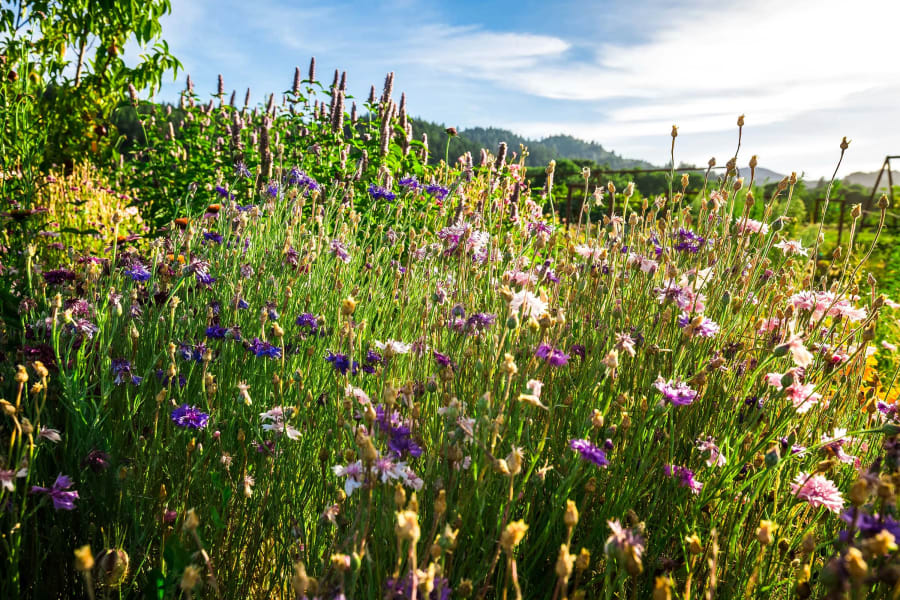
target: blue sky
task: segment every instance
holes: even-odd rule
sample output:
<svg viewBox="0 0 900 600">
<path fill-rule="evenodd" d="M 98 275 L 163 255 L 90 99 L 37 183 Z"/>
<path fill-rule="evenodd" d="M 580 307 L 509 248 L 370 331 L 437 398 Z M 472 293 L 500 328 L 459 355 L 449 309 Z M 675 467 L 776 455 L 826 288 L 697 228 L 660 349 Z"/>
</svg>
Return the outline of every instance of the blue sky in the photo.
<svg viewBox="0 0 900 600">
<path fill-rule="evenodd" d="M 306 71 L 310 55 L 317 58 L 319 78 L 330 80 L 334 68 L 348 71 L 349 92 L 364 99 L 372 82 L 379 90 L 386 72 L 396 72 L 395 95 L 406 91 L 412 115 L 456 126 L 498 126 L 535 138 L 562 132 L 595 141 L 626 156 L 664 163 L 668 158 L 671 125 L 680 125 L 675 160 L 703 164 L 713 155 L 723 164 L 734 152 L 737 115 L 746 114 L 742 164 L 755 152 L 761 165 L 785 173 L 794 170 L 815 178 L 833 171 L 842 135 L 853 140 L 841 173 L 878 170 L 885 154 L 900 154 L 900 59 L 895 41 L 900 20 L 900 0 L 772 0 L 604 1 L 430 2 L 423 0 L 352 2 L 340 0 L 289 1 L 173 0 L 173 13 L 165 18 L 164 35 L 203 95 L 215 91 L 217 74 L 223 73 L 227 90 L 252 88 L 254 101 L 261 101 L 264 93 L 289 89 L 295 65 Z M 159 95 L 174 100 L 184 81 L 181 75 L 177 83 L 167 83 Z"/>
</svg>

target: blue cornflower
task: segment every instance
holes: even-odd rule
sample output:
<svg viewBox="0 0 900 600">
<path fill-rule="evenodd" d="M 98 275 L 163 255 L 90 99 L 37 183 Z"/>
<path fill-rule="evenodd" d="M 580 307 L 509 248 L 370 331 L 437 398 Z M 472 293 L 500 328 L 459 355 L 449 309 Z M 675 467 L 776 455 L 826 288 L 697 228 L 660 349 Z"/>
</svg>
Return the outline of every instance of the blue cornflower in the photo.
<svg viewBox="0 0 900 600">
<path fill-rule="evenodd" d="M 172 411 L 171 416 L 172 421 L 177 425 L 184 428 L 199 429 L 205 428 L 208 422 L 209 414 L 204 413 L 194 406 L 184 404 Z"/>
<path fill-rule="evenodd" d="M 302 313 L 296 320 L 296 324 L 300 327 L 306 329 L 308 334 L 315 335 L 319 332 L 319 325 L 317 317 L 311 313 Z"/>
<path fill-rule="evenodd" d="M 375 184 L 371 184 L 368 189 L 368 191 L 371 197 L 376 200 L 385 200 L 389 202 L 393 201 L 397 197 L 394 193 L 388 189 L 382 186 L 379 186 Z"/>
<path fill-rule="evenodd" d="M 247 178 L 251 177 L 251 173 L 247 167 L 243 162 L 240 161 L 235 164 L 235 172 L 236 176 L 241 177 Z"/>
<path fill-rule="evenodd" d="M 245 309 L 249 308 L 249 303 L 247 303 L 244 299 L 240 298 L 237 303 L 237 308 L 240 309 Z"/>
<path fill-rule="evenodd" d="M 254 338 L 249 344 L 248 348 L 256 357 L 279 358 L 282 356 L 282 349 L 258 338 Z"/>
<path fill-rule="evenodd" d="M 234 195 L 227 190 L 227 189 L 222 186 L 215 186 L 215 190 L 221 197 L 230 199 L 234 200 Z"/>
<path fill-rule="evenodd" d="M 115 374 L 114 385 L 120 385 L 130 380 L 133 385 L 139 385 L 144 378 L 132 374 L 131 369 L 132 369 L 131 364 L 127 359 L 112 359 L 111 368 Z"/>
<path fill-rule="evenodd" d="M 449 188 L 444 187 L 437 184 L 429 184 L 424 187 L 424 191 L 429 194 L 433 196 L 436 200 L 443 200 L 449 193 Z"/>
<path fill-rule="evenodd" d="M 219 234 L 215 232 L 203 232 L 203 236 L 205 240 L 215 242 L 213 243 L 221 244 L 224 238 Z"/>
<path fill-rule="evenodd" d="M 151 273 L 142 263 L 136 263 L 130 267 L 124 270 L 124 273 L 134 281 L 139 282 L 143 282 L 148 281 L 151 277 Z"/>
<path fill-rule="evenodd" d="M 346 375 L 349 370 L 352 375 L 357 374 L 358 362 L 350 360 L 349 356 L 339 353 L 333 353 L 329 351 L 325 359 L 327 362 L 331 363 L 335 370 L 339 372 L 343 375 Z"/>
<path fill-rule="evenodd" d="M 212 325 L 206 328 L 206 337 L 210 338 L 219 339 L 224 339 L 226 334 L 228 330 L 225 328 L 218 325 Z"/>
<path fill-rule="evenodd" d="M 415 175 L 411 175 L 403 178 L 398 181 L 398 185 L 402 187 L 406 188 L 412 191 L 415 191 L 421 188 L 421 185 L 418 181 Z"/>
</svg>

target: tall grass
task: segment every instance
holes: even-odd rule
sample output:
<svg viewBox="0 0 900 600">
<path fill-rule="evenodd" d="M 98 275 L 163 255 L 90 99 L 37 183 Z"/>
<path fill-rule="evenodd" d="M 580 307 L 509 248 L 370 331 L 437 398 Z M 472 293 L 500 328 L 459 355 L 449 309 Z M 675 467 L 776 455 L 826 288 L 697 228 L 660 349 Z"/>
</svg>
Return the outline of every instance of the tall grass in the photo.
<svg viewBox="0 0 900 600">
<path fill-rule="evenodd" d="M 540 194 L 526 187 L 502 157 L 422 170 L 416 180 L 404 170 L 367 172 L 351 161 L 329 160 L 334 148 L 272 165 L 270 177 L 238 172 L 195 198 L 208 209 L 172 221 L 166 233 L 138 249 L 127 239 L 56 269 L 39 238 L 27 248 L 15 290 L 20 301 L 21 329 L 6 332 L 15 351 L 3 365 L 3 486 L 0 490 L 4 597 L 393 598 L 773 597 L 886 593 L 894 587 L 896 443 L 894 373 L 871 369 L 874 324 L 894 305 L 852 274 L 865 273 L 835 256 L 836 276 L 813 281 L 813 258 L 781 234 L 795 179 L 786 179 L 758 221 L 748 217 L 759 206 L 732 164 L 723 178 L 707 178 L 699 208 L 692 210 L 683 193 L 689 181 L 673 179 L 671 194 L 640 204 L 629 202 L 634 187 L 598 189 L 582 223 L 564 229 L 542 209 L 552 201 L 552 180 Z M 391 117 L 389 89 L 372 113 Z"/>
</svg>

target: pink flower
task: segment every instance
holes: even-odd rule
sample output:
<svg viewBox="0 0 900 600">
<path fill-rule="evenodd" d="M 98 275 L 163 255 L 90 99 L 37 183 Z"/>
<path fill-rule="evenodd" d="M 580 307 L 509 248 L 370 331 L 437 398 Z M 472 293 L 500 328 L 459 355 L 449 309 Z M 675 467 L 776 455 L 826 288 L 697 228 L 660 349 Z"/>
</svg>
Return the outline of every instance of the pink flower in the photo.
<svg viewBox="0 0 900 600">
<path fill-rule="evenodd" d="M 547 309 L 548 303 L 528 290 L 523 290 L 515 293 L 509 305 L 511 312 L 516 313 L 523 307 L 523 316 L 528 317 L 532 316 L 536 318 L 541 316 Z"/>
<path fill-rule="evenodd" d="M 746 232 L 759 233 L 763 235 L 767 234 L 769 230 L 769 226 L 767 224 L 751 219 L 737 218 L 738 231 L 742 233 Z"/>
<path fill-rule="evenodd" d="M 821 398 L 821 394 L 813 393 L 815 385 L 810 383 L 804 384 L 796 381 L 785 389 L 787 395 L 791 400 L 798 413 L 803 414 L 812 408 Z"/>
<path fill-rule="evenodd" d="M 793 359 L 796 365 L 802 367 L 806 367 L 813 361 L 813 355 L 805 348 L 801 335 L 797 334 L 793 334 L 787 343 Z"/>
<path fill-rule="evenodd" d="M 821 475 L 810 475 L 804 472 L 800 472 L 791 484 L 791 491 L 798 499 L 806 501 L 813 507 L 825 506 L 829 511 L 836 513 L 840 512 L 844 505 L 844 501 L 839 490 L 833 482 Z"/>
<path fill-rule="evenodd" d="M 792 240 L 784 240 L 774 245 L 774 247 L 779 249 L 787 256 L 797 255 L 808 256 L 808 250 L 803 248 L 800 241 Z"/>
<path fill-rule="evenodd" d="M 775 372 L 771 372 L 766 375 L 766 380 L 768 385 L 774 387 L 779 390 L 783 387 L 781 382 L 785 374 Z"/>
</svg>

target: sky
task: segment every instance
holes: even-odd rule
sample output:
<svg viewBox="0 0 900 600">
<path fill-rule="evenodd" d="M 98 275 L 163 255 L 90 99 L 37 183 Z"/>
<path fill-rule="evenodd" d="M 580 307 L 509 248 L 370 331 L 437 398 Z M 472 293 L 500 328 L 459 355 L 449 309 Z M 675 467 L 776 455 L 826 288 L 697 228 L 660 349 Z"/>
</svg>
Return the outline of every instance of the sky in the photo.
<svg viewBox="0 0 900 600">
<path fill-rule="evenodd" d="M 886 154 L 900 154 L 900 0 L 662 0 L 452 1 L 400 0 L 351 2 L 343 0 L 288 1 L 172 0 L 172 13 L 164 18 L 163 35 L 202 95 L 215 93 L 220 72 L 228 90 L 237 89 L 239 99 L 250 86 L 254 102 L 262 102 L 264 93 L 289 90 L 296 65 L 306 72 L 310 56 L 316 56 L 318 77 L 330 83 L 335 68 L 347 71 L 349 92 L 364 101 L 373 82 L 380 91 L 386 72 L 395 71 L 395 97 L 406 91 L 410 115 L 458 127 L 497 126 L 533 138 L 562 133 L 597 142 L 624 156 L 664 165 L 669 159 L 671 125 L 679 125 L 675 161 L 704 165 L 713 156 L 722 164 L 736 152 L 738 115 L 746 115 L 739 166 L 758 154 L 760 166 L 782 173 L 797 172 L 813 179 L 833 173 L 843 135 L 852 141 L 839 173 L 879 170 Z M 185 80 L 166 82 L 158 97 L 174 101 Z"/>
</svg>

